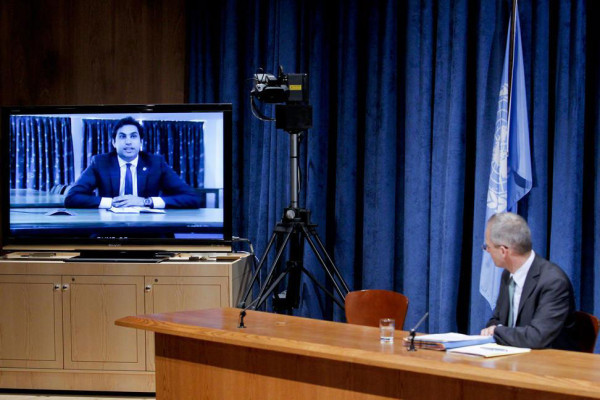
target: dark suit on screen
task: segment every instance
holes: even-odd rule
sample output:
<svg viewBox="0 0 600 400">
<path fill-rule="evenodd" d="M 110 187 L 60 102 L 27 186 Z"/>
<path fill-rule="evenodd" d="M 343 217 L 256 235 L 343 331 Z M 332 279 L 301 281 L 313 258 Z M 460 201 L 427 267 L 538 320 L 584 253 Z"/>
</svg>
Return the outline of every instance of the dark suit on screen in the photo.
<svg viewBox="0 0 600 400">
<path fill-rule="evenodd" d="M 569 279 L 561 268 L 536 254 L 526 278 L 520 301 L 515 327 L 508 327 L 509 300 L 508 289 L 510 274 L 506 269 L 502 275 L 499 295 L 492 319 L 488 321 L 487 326 L 497 325 L 494 332 L 494 338 L 498 344 L 532 348 L 546 348 L 575 349 L 572 332 L 573 326 L 574 298 L 572 285 Z"/>
<path fill-rule="evenodd" d="M 166 208 L 200 208 L 200 199 L 194 190 L 182 180 L 164 160 L 162 156 L 140 152 L 137 167 L 137 188 L 139 197 L 160 197 L 164 200 Z M 116 153 L 107 154 L 103 154 L 92 157 L 90 164 L 70 189 L 65 199 L 65 206 L 71 208 L 98 208 L 102 197 L 113 198 L 119 196 L 120 177 L 120 170 Z M 97 188 L 98 194 L 93 193 Z"/>
</svg>

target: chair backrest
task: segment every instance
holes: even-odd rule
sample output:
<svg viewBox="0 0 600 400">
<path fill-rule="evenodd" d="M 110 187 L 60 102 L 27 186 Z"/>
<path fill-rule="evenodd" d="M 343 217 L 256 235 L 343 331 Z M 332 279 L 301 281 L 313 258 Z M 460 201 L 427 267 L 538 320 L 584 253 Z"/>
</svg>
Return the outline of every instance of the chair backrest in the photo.
<svg viewBox="0 0 600 400">
<path fill-rule="evenodd" d="M 66 187 L 66 185 L 62 184 L 56 184 L 50 189 L 50 193 L 53 194 L 63 194 L 64 191 Z"/>
<path fill-rule="evenodd" d="M 347 294 L 345 298 L 345 310 L 347 322 L 353 324 L 378 327 L 380 318 L 391 318 L 395 319 L 395 328 L 400 331 L 403 327 L 408 307 L 408 298 L 404 295 L 393 291 L 373 289 L 374 290 L 366 290 L 354 291 Z"/>
<path fill-rule="evenodd" d="M 599 322 L 598 318 L 591 314 L 581 311 L 574 311 L 574 318 L 575 322 L 574 333 L 576 337 L 576 343 L 578 347 L 578 351 L 592 353 L 594 352 L 595 346 L 599 331 Z"/>
</svg>

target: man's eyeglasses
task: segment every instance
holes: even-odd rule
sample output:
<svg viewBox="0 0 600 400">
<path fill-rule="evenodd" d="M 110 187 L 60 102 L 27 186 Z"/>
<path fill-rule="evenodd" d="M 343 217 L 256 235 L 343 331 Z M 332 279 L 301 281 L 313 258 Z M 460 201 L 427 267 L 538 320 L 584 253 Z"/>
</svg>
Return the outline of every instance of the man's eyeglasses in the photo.
<svg viewBox="0 0 600 400">
<path fill-rule="evenodd" d="M 486 244 L 488 243 L 483 243 L 481 247 L 483 251 L 489 251 L 487 250 L 491 247 Z M 504 245 L 494 245 L 492 246 L 497 248 L 500 247 L 504 247 L 508 249 L 508 246 Z"/>
</svg>

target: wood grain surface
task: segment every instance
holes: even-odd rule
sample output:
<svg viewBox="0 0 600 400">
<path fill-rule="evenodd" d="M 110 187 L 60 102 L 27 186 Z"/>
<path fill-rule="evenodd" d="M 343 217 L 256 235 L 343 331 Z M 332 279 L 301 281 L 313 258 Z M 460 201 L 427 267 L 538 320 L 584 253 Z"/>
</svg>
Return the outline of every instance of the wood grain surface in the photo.
<svg viewBox="0 0 600 400">
<path fill-rule="evenodd" d="M 183 103 L 185 93 L 186 49 L 185 0 L 156 1 L 136 0 L 71 1 L 67 0 L 3 0 L 0 4 L 0 38 L 3 44 L 0 48 L 0 103 L 4 105 L 132 104 L 167 103 Z"/>
</svg>

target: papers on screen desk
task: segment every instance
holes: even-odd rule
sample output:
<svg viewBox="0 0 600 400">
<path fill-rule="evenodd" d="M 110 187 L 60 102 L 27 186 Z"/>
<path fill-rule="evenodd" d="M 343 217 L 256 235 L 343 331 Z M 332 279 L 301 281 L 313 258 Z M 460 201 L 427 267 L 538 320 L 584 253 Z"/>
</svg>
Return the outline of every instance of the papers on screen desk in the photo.
<svg viewBox="0 0 600 400">
<path fill-rule="evenodd" d="M 451 333 L 432 334 L 426 335 L 416 336 L 414 340 L 415 347 L 420 348 L 438 350 L 444 350 L 476 345 L 491 343 L 494 343 L 493 336 L 469 335 L 451 332 Z M 406 345 L 410 344 L 410 339 L 408 337 L 404 339 Z"/>
<path fill-rule="evenodd" d="M 145 207 L 134 206 L 132 207 L 112 207 L 107 210 L 110 211 L 114 213 L 128 213 L 130 214 L 149 213 L 163 214 L 166 212 L 162 209 L 156 209 Z"/>
<path fill-rule="evenodd" d="M 488 343 L 479 345 L 469 346 L 452 349 L 447 350 L 448 353 L 481 356 L 486 358 L 493 357 L 524 353 L 532 351 L 530 348 L 522 348 L 509 346 L 505 346 L 499 345 L 495 343 Z"/>
</svg>

